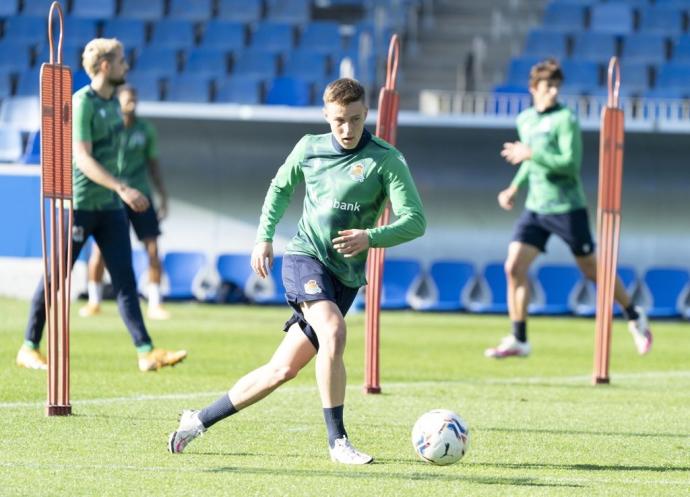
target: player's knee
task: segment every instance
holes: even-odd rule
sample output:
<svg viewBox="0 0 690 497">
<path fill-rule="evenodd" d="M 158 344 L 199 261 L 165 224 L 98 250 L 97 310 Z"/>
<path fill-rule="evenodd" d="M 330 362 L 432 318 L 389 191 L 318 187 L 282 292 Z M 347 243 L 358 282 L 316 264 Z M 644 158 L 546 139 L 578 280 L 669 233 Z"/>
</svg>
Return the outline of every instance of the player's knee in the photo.
<svg viewBox="0 0 690 497">
<path fill-rule="evenodd" d="M 273 366 L 272 371 L 273 380 L 276 385 L 280 385 L 295 378 L 300 370 L 296 368 L 288 365 L 282 365 L 278 366 Z"/>
<path fill-rule="evenodd" d="M 325 352 L 332 356 L 343 355 L 346 343 L 346 328 L 344 323 L 338 323 L 324 329 L 322 333 L 319 334 L 320 350 Z"/>
<path fill-rule="evenodd" d="M 524 277 L 526 273 L 521 266 L 517 261 L 511 259 L 507 259 L 504 265 L 504 270 L 507 278 L 514 280 L 519 280 Z"/>
</svg>

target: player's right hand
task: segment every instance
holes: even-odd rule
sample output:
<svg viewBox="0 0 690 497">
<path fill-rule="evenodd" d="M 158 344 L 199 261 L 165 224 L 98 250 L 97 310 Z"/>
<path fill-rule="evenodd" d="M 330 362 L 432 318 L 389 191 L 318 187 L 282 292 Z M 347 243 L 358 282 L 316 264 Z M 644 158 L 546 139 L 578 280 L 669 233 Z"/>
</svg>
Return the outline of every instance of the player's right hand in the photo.
<svg viewBox="0 0 690 497">
<path fill-rule="evenodd" d="M 130 208 L 136 212 L 143 212 L 147 210 L 149 206 L 149 199 L 138 190 L 123 184 L 118 188 L 117 192 L 121 198 Z"/>
<path fill-rule="evenodd" d="M 269 271 L 273 266 L 273 259 L 274 261 L 272 242 L 258 242 L 253 249 L 251 257 L 251 267 L 256 274 L 262 278 L 267 278 Z"/>
<path fill-rule="evenodd" d="M 501 191 L 498 195 L 498 202 L 501 208 L 505 210 L 510 210 L 513 208 L 517 192 L 517 188 L 511 186 Z"/>
</svg>

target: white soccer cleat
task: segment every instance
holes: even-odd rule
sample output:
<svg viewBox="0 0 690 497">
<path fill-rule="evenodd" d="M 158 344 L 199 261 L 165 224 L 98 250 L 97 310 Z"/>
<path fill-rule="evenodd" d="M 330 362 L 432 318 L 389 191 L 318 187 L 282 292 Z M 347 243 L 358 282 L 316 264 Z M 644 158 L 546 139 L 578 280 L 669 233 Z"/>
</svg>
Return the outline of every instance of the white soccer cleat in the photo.
<svg viewBox="0 0 690 497">
<path fill-rule="evenodd" d="M 525 357 L 529 355 L 531 351 L 531 347 L 528 342 L 519 342 L 512 334 L 503 338 L 497 347 L 486 349 L 484 353 L 485 357 L 492 358 L 523 357 Z"/>
<path fill-rule="evenodd" d="M 179 425 L 176 431 L 170 434 L 168 444 L 168 450 L 172 453 L 182 453 L 188 444 L 193 440 L 204 433 L 206 430 L 200 420 L 198 410 L 184 410 L 181 415 Z"/>
<path fill-rule="evenodd" d="M 332 461 L 344 464 L 357 465 L 361 465 L 370 463 L 373 461 L 373 457 L 367 454 L 361 452 L 355 449 L 347 438 L 348 437 L 341 437 L 343 438 L 336 439 L 332 448 L 329 448 Z"/>
<path fill-rule="evenodd" d="M 633 337 L 637 350 L 640 355 L 645 355 L 651 350 L 653 338 L 648 323 L 648 319 L 645 310 L 641 307 L 635 305 L 635 310 L 638 314 L 638 318 L 635 320 L 628 321 L 628 328 Z"/>
</svg>

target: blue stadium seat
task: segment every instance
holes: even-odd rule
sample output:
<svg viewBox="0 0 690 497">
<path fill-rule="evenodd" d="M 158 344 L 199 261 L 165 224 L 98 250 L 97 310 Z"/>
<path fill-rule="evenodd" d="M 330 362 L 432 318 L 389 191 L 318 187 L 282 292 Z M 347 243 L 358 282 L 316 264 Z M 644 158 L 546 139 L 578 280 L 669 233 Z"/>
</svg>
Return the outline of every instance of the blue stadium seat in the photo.
<svg viewBox="0 0 690 497">
<path fill-rule="evenodd" d="M 245 26 L 242 22 L 232 21 L 212 20 L 205 24 L 205 29 L 201 43 L 202 47 L 237 51 L 243 49 L 246 44 L 246 39 L 247 35 Z"/>
<path fill-rule="evenodd" d="M 616 36 L 609 33 L 583 32 L 574 34 L 573 43 L 573 48 L 571 56 L 573 60 L 588 61 L 604 64 L 608 64 L 608 62 L 612 56 L 617 55 L 616 42 Z"/>
<path fill-rule="evenodd" d="M 336 59 L 333 69 L 336 74 L 338 73 L 340 65 L 346 57 L 353 64 L 354 72 L 354 77 L 366 86 L 369 85 L 373 85 L 376 81 L 376 56 L 372 53 L 367 56 L 363 56 L 356 50 L 349 50 L 344 52 L 338 57 Z"/>
<path fill-rule="evenodd" d="M 22 156 L 23 150 L 21 132 L 15 128 L 2 125 L 0 125 L 0 162 L 18 162 Z"/>
<path fill-rule="evenodd" d="M 219 0 L 218 7 L 218 19 L 225 20 L 239 21 L 245 23 L 253 23 L 258 21 L 262 18 L 263 12 L 263 7 L 262 0 Z"/>
<path fill-rule="evenodd" d="M 680 315 L 681 298 L 687 290 L 690 279 L 690 274 L 685 268 L 673 267 L 649 268 L 644 276 L 644 282 L 651 295 L 652 301 L 652 306 L 648 311 L 649 317 L 676 317 Z"/>
<path fill-rule="evenodd" d="M 587 301 L 579 303 L 575 306 L 574 311 L 576 315 L 586 317 L 594 316 L 596 312 L 596 287 L 594 283 L 590 281 L 586 281 L 585 294 L 586 292 Z M 629 295 L 633 295 L 638 285 L 636 270 L 631 266 L 619 265 L 617 269 L 617 275 L 621 280 L 625 289 Z M 622 310 L 618 304 L 614 302 L 613 315 L 618 316 L 622 315 Z"/>
<path fill-rule="evenodd" d="M 524 56 L 531 56 L 543 58 L 549 57 L 559 59 L 565 58 L 567 54 L 567 38 L 563 32 L 536 29 L 538 30 L 531 30 L 528 34 L 522 54 Z"/>
<path fill-rule="evenodd" d="M 326 55 L 319 51 L 314 52 L 307 48 L 293 50 L 288 55 L 284 65 L 283 75 L 295 78 L 300 78 L 307 81 L 321 84 L 328 76 L 328 60 Z"/>
<path fill-rule="evenodd" d="M 12 91 L 11 76 L 10 72 L 7 72 L 0 68 L 0 100 L 11 96 Z"/>
<path fill-rule="evenodd" d="M 271 79 L 277 74 L 277 58 L 275 53 L 258 50 L 253 48 L 249 48 L 237 55 L 233 68 L 233 73 L 248 76 L 252 76 L 264 79 Z"/>
<path fill-rule="evenodd" d="M 78 17 L 94 19 L 109 19 L 115 16 L 116 8 L 116 0 L 73 0 L 73 4 L 71 12 L 72 15 Z"/>
<path fill-rule="evenodd" d="M 90 84 L 90 78 L 84 69 L 80 68 L 81 69 L 74 70 L 72 75 L 73 89 L 73 93 L 85 86 Z M 127 78 L 129 81 L 129 72 Z"/>
<path fill-rule="evenodd" d="M 17 81 L 17 85 L 15 95 L 21 97 L 39 96 L 40 80 L 40 67 L 26 70 L 19 74 Z"/>
<path fill-rule="evenodd" d="M 389 258 L 384 260 L 384 265 L 381 296 L 381 309 L 393 310 L 409 308 L 408 294 L 412 289 L 414 284 L 421 276 L 421 266 L 418 260 L 410 259 L 399 259 Z"/>
<path fill-rule="evenodd" d="M 633 62 L 626 60 L 621 61 L 620 67 L 622 84 L 621 90 L 624 87 L 628 95 L 633 94 L 642 94 L 650 88 L 650 76 L 649 65 L 645 63 Z"/>
<path fill-rule="evenodd" d="M 628 61 L 641 62 L 653 65 L 663 63 L 666 58 L 667 50 L 666 39 L 663 35 L 654 33 L 634 33 L 628 35 L 623 38 L 622 51 L 622 61 Z"/>
<path fill-rule="evenodd" d="M 301 34 L 299 46 L 306 49 L 316 52 L 316 51 L 327 54 L 335 54 L 341 52 L 343 47 L 339 24 L 334 21 L 312 21 L 305 26 Z"/>
<path fill-rule="evenodd" d="M 206 263 L 206 258 L 204 254 L 199 252 L 168 252 L 163 259 L 163 270 L 167 277 L 169 285 L 168 290 L 163 296 L 169 300 L 187 300 L 194 299 L 193 287 L 195 279 Z"/>
<path fill-rule="evenodd" d="M 690 35 L 684 35 L 677 38 L 673 46 L 672 55 L 671 61 L 681 63 L 690 63 Z"/>
<path fill-rule="evenodd" d="M 256 30 L 252 33 L 251 47 L 257 49 L 265 51 L 270 51 L 276 53 L 282 53 L 290 50 L 294 44 L 294 27 L 288 23 L 276 21 L 263 21 L 257 25 Z"/>
<path fill-rule="evenodd" d="M 188 21 L 199 22 L 209 20 L 212 16 L 213 4 L 212 0 L 171 0 L 170 4 L 169 17 L 175 19 L 183 19 Z"/>
<path fill-rule="evenodd" d="M 221 282 L 231 283 L 245 291 L 248 283 L 254 275 L 250 265 L 251 259 L 250 255 L 246 254 L 222 254 L 218 256 L 216 264 L 216 269 L 220 278 Z"/>
<path fill-rule="evenodd" d="M 186 73 L 178 75 L 169 79 L 168 84 L 167 101 L 182 102 L 188 102 L 205 103 L 210 102 L 210 92 L 209 79 L 201 77 L 195 74 Z"/>
<path fill-rule="evenodd" d="M 74 70 L 82 67 L 82 57 L 84 46 L 80 44 L 76 45 L 70 44 L 65 44 L 63 47 L 63 51 L 62 55 L 64 64 Z M 40 68 L 41 64 L 50 62 L 50 54 L 49 45 L 45 44 L 39 51 L 36 57 L 35 64 L 35 68 Z M 57 55 L 57 50 L 54 50 L 54 56 Z"/>
<path fill-rule="evenodd" d="M 612 3 L 601 3 L 595 4 L 591 7 L 590 12 L 591 17 L 590 22 L 590 29 L 593 31 L 604 32 L 616 34 L 626 34 L 633 31 L 634 24 L 634 16 L 633 7 L 628 3 L 621 3 L 616 2 Z"/>
<path fill-rule="evenodd" d="M 40 16 L 45 20 L 49 12 L 52 0 L 23 0 L 22 15 L 27 16 Z M 63 5 L 63 13 L 66 14 L 67 10 L 65 5 Z"/>
<path fill-rule="evenodd" d="M 505 313 L 508 311 L 507 300 L 507 286 L 505 273 L 503 263 L 490 263 L 485 266 L 482 275 L 482 280 L 488 291 L 488 297 L 486 301 L 478 302 L 473 301 L 468 304 L 468 309 L 473 312 L 482 313 Z"/>
<path fill-rule="evenodd" d="M 40 164 L 41 136 L 39 131 L 34 131 L 29 134 L 26 146 L 24 152 L 21 157 L 20 162 L 26 164 Z"/>
<path fill-rule="evenodd" d="M 119 16 L 123 18 L 144 20 L 145 21 L 156 21 L 163 18 L 164 14 L 164 0 L 147 0 L 143 2 L 140 0 L 122 0 L 122 3 Z"/>
<path fill-rule="evenodd" d="M 146 42 L 146 26 L 145 21 L 136 19 L 129 19 L 115 18 L 106 21 L 103 28 L 103 37 L 116 38 L 122 42 L 126 50 L 129 48 L 142 47 Z"/>
<path fill-rule="evenodd" d="M 17 73 L 30 68 L 30 45 L 22 42 L 16 42 L 10 39 L 2 39 L 0 42 L 0 72 L 5 73 Z"/>
<path fill-rule="evenodd" d="M 272 20 L 288 22 L 295 24 L 304 24 L 309 21 L 311 14 L 311 0 L 267 0 L 267 18 Z"/>
<path fill-rule="evenodd" d="M 658 96 L 669 95 L 669 98 L 674 98 L 675 94 L 684 96 L 690 94 L 690 64 L 677 62 L 668 62 L 660 67 L 658 74 L 654 91 Z"/>
<path fill-rule="evenodd" d="M 95 20 L 80 18 L 72 16 L 67 16 L 64 20 L 64 24 L 65 36 L 64 43 L 68 43 L 72 46 L 80 45 L 83 46 L 97 36 L 97 24 Z"/>
<path fill-rule="evenodd" d="M 187 59 L 184 70 L 184 74 L 192 74 L 198 77 L 212 78 L 225 77 L 228 73 L 228 56 L 226 51 L 222 49 L 202 47 L 203 48 L 194 48 L 187 53 Z"/>
<path fill-rule="evenodd" d="M 532 304 L 529 307 L 530 314 L 541 315 L 562 315 L 572 313 L 573 307 L 571 302 L 575 289 L 582 280 L 582 274 L 576 266 L 572 265 L 544 264 L 536 271 L 536 279 L 543 292 L 545 302 Z"/>
<path fill-rule="evenodd" d="M 372 49 L 375 56 L 387 55 L 391 37 L 395 31 L 393 27 L 389 25 L 385 25 L 381 27 L 375 25 L 373 21 L 369 20 L 356 22 L 355 29 L 355 33 L 350 43 L 350 47 L 354 48 L 359 46 L 364 36 L 370 37 Z"/>
<path fill-rule="evenodd" d="M 273 292 L 266 295 L 256 294 L 254 297 L 254 301 L 259 304 L 268 305 L 283 305 L 286 303 L 285 296 L 285 289 L 282 280 L 282 270 L 283 256 L 278 255 L 274 257 L 273 266 L 270 271 L 271 279 L 273 286 Z"/>
<path fill-rule="evenodd" d="M 134 69 L 140 74 L 145 74 L 155 75 L 159 77 L 168 77 L 177 73 L 178 67 L 178 55 L 177 50 L 171 48 L 157 47 L 145 47 L 135 60 Z"/>
<path fill-rule="evenodd" d="M 147 281 L 147 275 L 149 264 L 148 255 L 145 250 L 133 249 L 132 252 L 132 265 L 139 293 L 143 295 L 146 293 L 145 288 Z M 90 250 L 94 239 L 90 238 L 91 244 L 87 244 Z M 87 261 L 89 256 L 87 253 L 84 260 Z M 80 259 L 84 252 L 82 249 L 82 254 L 80 254 Z"/>
<path fill-rule="evenodd" d="M 503 84 L 518 88 L 524 88 L 526 93 L 531 68 L 537 63 L 540 62 L 541 58 L 532 56 L 525 56 L 511 58 L 506 77 Z"/>
<path fill-rule="evenodd" d="M 224 80 L 217 81 L 217 87 L 215 101 L 221 103 L 232 103 L 248 105 L 258 105 L 262 103 L 262 90 L 263 78 L 238 74 Z"/>
<path fill-rule="evenodd" d="M 0 2 L 0 18 L 5 18 L 13 16 L 19 13 L 19 0 L 5 0 L 2 2 Z"/>
<path fill-rule="evenodd" d="M 561 91 L 565 95 L 587 94 L 596 90 L 600 85 L 600 72 L 599 65 L 593 62 L 568 59 L 570 60 L 563 61 L 561 65 L 565 78 Z"/>
<path fill-rule="evenodd" d="M 547 5 L 542 22 L 542 28 L 548 30 L 555 30 L 565 32 L 577 32 L 584 29 L 584 22 L 586 10 L 585 5 L 574 3 L 552 2 Z"/>
<path fill-rule="evenodd" d="M 130 71 L 127 76 L 127 83 L 134 87 L 137 91 L 137 94 L 139 101 L 161 101 L 161 89 L 160 78 L 156 74 L 142 73 L 138 71 Z"/>
<path fill-rule="evenodd" d="M 467 261 L 451 260 L 435 261 L 431 267 L 429 273 L 437 294 L 436 300 L 417 309 L 419 310 L 430 311 L 458 311 L 464 309 L 464 304 L 462 300 L 463 291 L 475 276 L 475 269 L 473 264 Z"/>
<path fill-rule="evenodd" d="M 654 33 L 669 36 L 677 36 L 681 34 L 683 30 L 683 10 L 679 7 L 672 5 L 663 5 L 658 3 L 652 5 L 648 5 L 640 9 L 640 31 L 646 33 Z M 686 7 L 690 7 L 689 2 Z"/>
<path fill-rule="evenodd" d="M 27 97 L 15 96 L 3 100 L 0 110 L 0 124 L 8 125 L 17 129 L 28 132 L 34 131 L 40 129 L 40 110 L 39 99 L 35 96 Z"/>
<path fill-rule="evenodd" d="M 164 19 L 153 24 L 153 34 L 150 42 L 150 46 L 165 48 L 184 49 L 193 47 L 195 43 L 195 37 L 194 26 L 192 22 L 186 20 L 172 19 Z"/>
<path fill-rule="evenodd" d="M 8 18 L 5 22 L 4 33 L 4 39 L 12 41 L 16 43 L 23 43 L 27 45 L 37 45 L 47 41 L 46 20 L 44 12 L 44 17 L 22 16 L 16 16 Z"/>
<path fill-rule="evenodd" d="M 283 76 L 274 78 L 269 82 L 265 104 L 274 105 L 303 106 L 307 106 L 312 104 L 312 91 L 311 86 L 307 81 L 297 78 Z"/>
</svg>

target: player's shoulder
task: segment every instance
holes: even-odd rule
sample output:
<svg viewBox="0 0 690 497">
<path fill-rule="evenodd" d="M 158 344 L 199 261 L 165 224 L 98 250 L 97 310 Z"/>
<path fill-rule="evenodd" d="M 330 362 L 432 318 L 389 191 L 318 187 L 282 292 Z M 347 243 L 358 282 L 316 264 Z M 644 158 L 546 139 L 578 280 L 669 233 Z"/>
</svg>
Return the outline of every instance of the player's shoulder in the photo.
<svg viewBox="0 0 690 497">
<path fill-rule="evenodd" d="M 87 101 L 92 103 L 96 95 L 90 85 L 86 85 L 73 93 L 73 102 L 77 103 L 77 102 L 81 103 Z"/>
<path fill-rule="evenodd" d="M 565 122 L 577 122 L 577 116 L 575 112 L 570 108 L 564 105 L 560 104 L 558 108 L 554 114 L 560 119 Z"/>
<path fill-rule="evenodd" d="M 155 128 L 153 124 L 147 119 L 137 116 L 136 118 L 135 125 L 139 128 L 147 132 L 155 132 Z"/>
<path fill-rule="evenodd" d="M 524 122 L 534 118 L 537 114 L 537 110 L 533 107 L 529 107 L 519 113 L 515 121 L 519 124 L 518 125 Z"/>
</svg>

